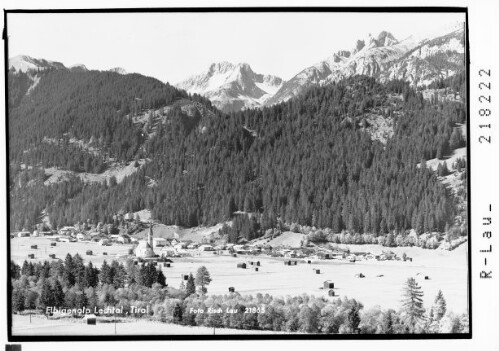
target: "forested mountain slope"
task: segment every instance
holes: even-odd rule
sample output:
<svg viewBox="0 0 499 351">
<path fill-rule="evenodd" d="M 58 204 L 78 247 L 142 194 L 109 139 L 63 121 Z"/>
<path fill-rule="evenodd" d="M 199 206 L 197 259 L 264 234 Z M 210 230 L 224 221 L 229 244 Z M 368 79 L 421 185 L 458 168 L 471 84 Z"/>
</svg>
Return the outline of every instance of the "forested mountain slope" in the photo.
<svg viewBox="0 0 499 351">
<path fill-rule="evenodd" d="M 278 220 L 331 228 L 336 232 L 343 230 L 381 234 L 391 231 L 414 228 L 419 232 L 443 229 L 454 222 L 455 198 L 439 180 L 436 173 L 425 167 L 423 160 L 446 156 L 452 149 L 450 141 L 455 125 L 466 121 L 465 107 L 459 102 L 426 101 L 406 83 L 397 81 L 381 84 L 372 78 L 358 75 L 324 87 L 314 88 L 287 102 L 263 109 L 224 114 L 211 107 L 208 101 L 198 96 L 190 97 L 184 92 L 146 77 L 105 72 L 70 72 L 49 71 L 30 94 L 23 97 L 18 106 L 11 107 L 9 119 L 11 170 L 10 177 L 12 230 L 32 226 L 39 221 L 43 209 L 49 215 L 53 226 L 70 224 L 84 220 L 110 222 L 113 215 L 121 211 L 136 211 L 147 208 L 163 223 L 190 226 L 216 223 L 229 219 L 235 211 L 254 212 L 252 229 L 245 234 L 250 239 L 261 234 L 259 230 L 275 226 Z M 112 157 L 127 163 L 138 157 L 150 160 L 119 184 L 115 181 L 89 184 L 76 177 L 48 186 L 42 185 L 45 174 L 42 166 L 49 162 L 50 151 L 36 154 L 35 149 L 45 138 L 62 139 L 66 133 L 81 140 L 93 140 L 101 151 L 94 157 Z M 370 137 L 366 115 L 375 110 L 382 116 L 393 119 L 393 134 L 384 144 Z M 136 109 L 154 111 L 161 110 L 164 116 L 152 114 L 154 133 L 144 133 L 143 125 L 137 125 Z M 20 163 L 32 165 L 31 170 L 20 167 Z M 191 100 L 191 108 L 185 109 L 185 101 Z M 141 99 L 142 106 L 136 107 L 136 98 Z"/>
</svg>

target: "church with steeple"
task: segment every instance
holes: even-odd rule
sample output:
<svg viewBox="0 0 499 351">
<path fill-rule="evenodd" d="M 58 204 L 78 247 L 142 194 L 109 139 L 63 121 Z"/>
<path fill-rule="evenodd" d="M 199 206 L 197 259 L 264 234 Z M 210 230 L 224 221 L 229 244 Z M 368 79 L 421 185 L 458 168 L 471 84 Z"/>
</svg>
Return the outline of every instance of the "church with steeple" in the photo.
<svg viewBox="0 0 499 351">
<path fill-rule="evenodd" d="M 153 248 L 153 234 L 152 223 L 150 223 L 148 235 L 147 240 L 141 240 L 138 245 L 135 249 L 135 256 L 139 258 L 151 258 L 155 256 L 155 254 Z"/>
</svg>

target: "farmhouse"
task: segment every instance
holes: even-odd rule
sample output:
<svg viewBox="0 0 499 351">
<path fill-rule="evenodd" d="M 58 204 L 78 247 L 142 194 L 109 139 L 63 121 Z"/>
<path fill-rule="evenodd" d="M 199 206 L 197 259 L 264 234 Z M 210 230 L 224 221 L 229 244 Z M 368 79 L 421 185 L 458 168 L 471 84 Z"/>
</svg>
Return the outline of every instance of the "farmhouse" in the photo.
<svg viewBox="0 0 499 351">
<path fill-rule="evenodd" d="M 396 254 L 394 252 L 390 251 L 384 251 L 380 258 L 382 261 L 383 255 L 385 260 L 394 260 L 396 258 Z"/>
<path fill-rule="evenodd" d="M 182 242 L 181 242 L 174 244 L 172 239 L 172 245 L 176 250 L 180 250 L 185 249 L 187 248 L 187 244 Z"/>
<path fill-rule="evenodd" d="M 76 239 L 79 241 L 83 241 L 91 239 L 86 235 L 82 233 L 79 233 L 76 235 Z"/>
<path fill-rule="evenodd" d="M 245 245 L 234 245 L 233 248 L 234 251 L 239 252 L 245 252 L 246 250 L 246 249 Z"/>
<path fill-rule="evenodd" d="M 117 242 L 124 244 L 130 243 L 131 240 L 129 236 L 125 234 L 124 234 L 120 236 L 119 236 L 117 240 Z"/>
<path fill-rule="evenodd" d="M 65 226 L 59 230 L 59 234 L 64 235 L 68 235 L 74 232 L 76 232 L 76 228 L 71 226 Z"/>
<path fill-rule="evenodd" d="M 167 240 L 164 238 L 153 238 L 153 247 L 163 247 L 167 245 Z"/>
<path fill-rule="evenodd" d="M 205 244 L 206 245 L 202 245 L 197 249 L 200 251 L 213 251 L 213 247 L 211 245 Z"/>
<path fill-rule="evenodd" d="M 104 246 L 108 245 L 109 244 L 109 240 L 107 239 L 101 239 L 98 243 L 99 245 Z"/>
<path fill-rule="evenodd" d="M 175 249 L 169 246 L 163 246 L 159 252 L 160 257 L 161 256 L 170 257 L 175 256 L 176 252 L 177 253 Z"/>
</svg>

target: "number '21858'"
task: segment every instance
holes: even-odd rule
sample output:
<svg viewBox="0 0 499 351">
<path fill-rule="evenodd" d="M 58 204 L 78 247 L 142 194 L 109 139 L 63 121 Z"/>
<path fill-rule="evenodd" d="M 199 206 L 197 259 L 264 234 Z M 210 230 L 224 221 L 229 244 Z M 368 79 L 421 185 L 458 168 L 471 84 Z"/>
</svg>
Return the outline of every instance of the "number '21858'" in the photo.
<svg viewBox="0 0 499 351">
<path fill-rule="evenodd" d="M 481 107 L 478 112 L 480 117 L 489 117 L 491 114 L 491 110 L 488 104 L 492 103 L 491 102 L 491 82 L 488 80 L 491 76 L 491 69 L 480 69 L 478 73 L 483 81 L 479 82 L 478 87 L 483 92 L 478 99 Z M 488 135 L 479 135 L 479 143 L 483 143 L 485 142 L 489 144 L 491 143 L 491 138 L 490 134 Z M 479 127 L 482 128 L 488 128 L 490 131 L 491 125 L 490 121 L 488 124 L 480 124 Z M 483 121 L 479 121 L 482 123 Z"/>
</svg>

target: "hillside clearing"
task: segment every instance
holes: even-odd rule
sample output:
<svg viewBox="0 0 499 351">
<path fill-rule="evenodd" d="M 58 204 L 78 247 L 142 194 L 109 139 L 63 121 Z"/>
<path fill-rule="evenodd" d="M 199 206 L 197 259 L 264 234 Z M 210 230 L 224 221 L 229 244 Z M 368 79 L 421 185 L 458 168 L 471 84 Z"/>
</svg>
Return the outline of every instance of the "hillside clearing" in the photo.
<svg viewBox="0 0 499 351">
<path fill-rule="evenodd" d="M 126 165 L 121 165 L 115 164 L 102 173 L 98 174 L 94 173 L 77 173 L 70 171 L 63 170 L 51 167 L 44 170 L 49 179 L 45 179 L 44 185 L 50 185 L 50 184 L 67 180 L 73 175 L 79 177 L 83 181 L 88 183 L 109 181 L 110 178 L 114 176 L 116 179 L 117 183 L 121 183 L 126 177 L 131 175 L 137 171 L 142 166 L 149 160 L 146 159 L 141 159 L 136 162 L 140 165 L 136 168 L 133 161 Z"/>
</svg>

